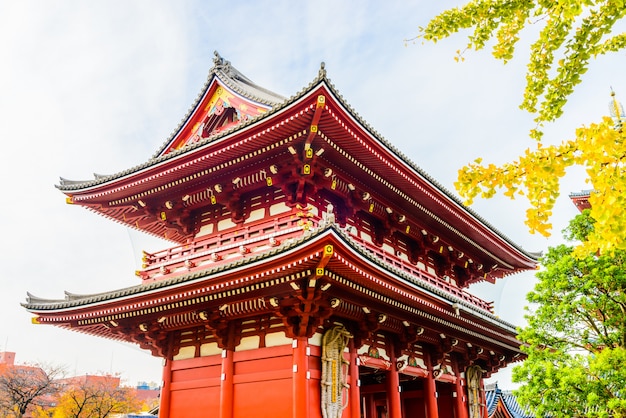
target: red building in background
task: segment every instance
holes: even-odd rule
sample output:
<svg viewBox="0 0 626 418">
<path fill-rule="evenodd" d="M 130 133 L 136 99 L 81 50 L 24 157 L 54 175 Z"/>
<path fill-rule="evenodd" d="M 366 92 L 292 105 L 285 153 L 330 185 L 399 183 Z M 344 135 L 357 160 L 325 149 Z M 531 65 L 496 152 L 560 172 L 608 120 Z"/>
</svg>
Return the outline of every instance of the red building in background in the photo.
<svg viewBox="0 0 626 418">
<path fill-rule="evenodd" d="M 115 221 L 171 241 L 173 247 L 145 256 L 137 285 L 94 295 L 66 294 L 62 300 L 41 299 L 29 294 L 24 307 L 34 314 L 34 323 L 54 325 L 104 338 L 134 342 L 164 360 L 160 417 L 410 417 L 446 418 L 487 417 L 482 379 L 522 356 L 514 325 L 495 317 L 492 304 L 467 293 L 467 286 L 535 268 L 536 258 L 510 241 L 416 166 L 359 117 L 328 80 L 323 64 L 316 79 L 288 100 L 257 85 L 216 53 L 214 65 L 198 98 L 173 134 L 146 163 L 116 174 L 85 181 L 62 180 L 59 186 L 70 204 L 82 206 Z"/>
</svg>

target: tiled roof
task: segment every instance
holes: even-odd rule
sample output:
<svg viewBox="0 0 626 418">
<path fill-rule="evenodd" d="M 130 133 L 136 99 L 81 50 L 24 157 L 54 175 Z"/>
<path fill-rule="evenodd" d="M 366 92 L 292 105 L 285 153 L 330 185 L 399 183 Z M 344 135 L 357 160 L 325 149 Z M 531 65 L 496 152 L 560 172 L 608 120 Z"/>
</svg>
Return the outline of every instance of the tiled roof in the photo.
<svg viewBox="0 0 626 418">
<path fill-rule="evenodd" d="M 534 418 L 535 416 L 520 406 L 515 396 L 512 391 L 504 391 L 495 386 L 496 387 L 485 391 L 488 416 L 492 418 L 496 417 L 496 413 L 498 408 L 498 403 L 508 413 L 511 418 Z"/>
<path fill-rule="evenodd" d="M 374 129 L 352 108 L 327 77 L 325 66 L 322 62 L 317 77 L 311 83 L 293 96 L 280 102 L 281 96 L 257 86 L 216 53 L 215 64 L 203 89 L 185 117 L 155 155 L 143 164 L 128 169 L 108 176 L 96 175 L 93 180 L 77 181 L 61 178 L 60 183 L 56 187 L 65 192 L 77 191 L 98 186 L 144 170 L 156 165 L 176 158 L 256 123 L 261 120 L 272 117 L 283 109 L 293 104 L 320 85 L 325 85 L 344 109 L 368 132 L 379 142 L 420 177 L 440 191 L 445 197 L 501 238 L 524 255 L 535 260 L 542 254 L 525 250 L 471 209 L 465 206 L 459 198 L 424 171 Z M 160 155 L 184 124 L 200 101 L 211 81 L 213 76 L 219 76 L 222 81 L 228 80 L 229 86 L 247 92 L 249 98 L 256 100 L 272 98 L 274 101 L 269 111 L 215 135 L 162 155 Z"/>
<path fill-rule="evenodd" d="M 517 332 L 515 326 L 486 311 L 480 310 L 458 297 L 447 292 L 443 289 L 419 279 L 408 273 L 383 261 L 351 238 L 350 234 L 346 232 L 335 223 L 329 223 L 324 226 L 310 230 L 300 238 L 289 240 L 268 251 L 203 270 L 175 277 L 101 293 L 81 295 L 65 292 L 65 299 L 47 299 L 38 297 L 28 292 L 26 302 L 21 305 L 33 312 L 38 312 L 71 309 L 93 304 L 104 303 L 110 301 L 168 288 L 173 286 L 204 279 L 218 273 L 258 262 L 300 246 L 326 233 L 332 233 L 346 243 L 348 247 L 386 271 L 436 297 L 461 306 L 473 315 L 493 324 L 511 333 Z"/>
</svg>

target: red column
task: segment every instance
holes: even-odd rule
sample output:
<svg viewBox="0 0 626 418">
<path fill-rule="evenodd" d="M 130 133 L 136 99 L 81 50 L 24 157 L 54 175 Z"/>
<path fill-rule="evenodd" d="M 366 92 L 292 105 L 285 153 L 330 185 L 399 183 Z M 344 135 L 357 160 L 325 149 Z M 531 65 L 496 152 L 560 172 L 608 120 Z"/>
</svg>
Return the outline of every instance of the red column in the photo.
<svg viewBox="0 0 626 418">
<path fill-rule="evenodd" d="M 390 358 L 391 368 L 387 373 L 387 395 L 389 410 L 389 418 L 402 418 L 402 416 L 399 374 L 396 366 L 397 360 L 394 351 L 393 343 L 388 339 L 386 343 L 386 351 Z"/>
<path fill-rule="evenodd" d="M 468 407 L 466 397 L 465 388 L 465 380 L 462 375 L 458 364 L 456 360 L 453 361 L 453 370 L 457 378 L 455 386 L 455 418 L 468 418 Z"/>
<path fill-rule="evenodd" d="M 233 418 L 233 402 L 234 380 L 233 376 L 234 374 L 234 349 L 224 349 L 222 352 L 221 377 L 220 394 L 220 401 L 219 418 Z"/>
<path fill-rule="evenodd" d="M 488 418 L 488 414 L 486 398 L 486 394 L 484 384 L 484 378 L 481 377 L 480 384 L 480 392 L 481 404 L 483 405 L 482 409 L 484 418 Z"/>
<path fill-rule="evenodd" d="M 358 357 L 357 350 L 354 343 L 354 339 L 350 339 L 349 348 L 349 359 L 350 363 L 349 367 L 350 381 L 349 404 L 350 418 L 360 418 L 361 416 L 360 412 L 361 400 L 359 382 Z"/>
<path fill-rule="evenodd" d="M 433 374 L 433 371 L 430 356 L 426 348 L 424 351 L 424 361 L 428 368 L 428 374 L 425 378 L 424 393 L 424 398 L 426 406 L 426 418 L 439 418 L 437 401 L 436 384 Z"/>
<path fill-rule="evenodd" d="M 170 409 L 171 389 L 171 376 L 172 360 L 165 358 L 164 363 L 162 375 L 162 384 L 160 400 L 159 409 L 159 418 L 169 418 Z"/>
<path fill-rule="evenodd" d="M 304 418 L 308 417 L 308 359 L 307 355 L 308 339 L 307 337 L 297 337 L 293 339 L 293 417 Z"/>
</svg>

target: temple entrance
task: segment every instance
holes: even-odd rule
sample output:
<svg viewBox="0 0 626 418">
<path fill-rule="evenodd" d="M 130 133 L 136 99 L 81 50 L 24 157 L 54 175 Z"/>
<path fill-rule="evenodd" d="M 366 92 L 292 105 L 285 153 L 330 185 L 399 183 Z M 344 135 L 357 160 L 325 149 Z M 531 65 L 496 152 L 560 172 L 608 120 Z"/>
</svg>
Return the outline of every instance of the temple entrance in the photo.
<svg viewBox="0 0 626 418">
<path fill-rule="evenodd" d="M 389 418 L 389 404 L 387 382 L 389 371 L 382 369 L 360 366 L 359 371 L 361 402 L 361 418 Z M 424 396 L 425 381 L 423 377 L 412 376 L 400 373 L 400 384 L 401 414 L 402 418 L 428 418 L 427 406 Z M 448 382 L 437 381 L 436 385 L 437 391 L 437 405 L 439 418 L 456 418 L 455 411 L 454 385 Z"/>
<path fill-rule="evenodd" d="M 389 404 L 387 384 L 387 379 L 389 371 L 382 369 L 377 369 L 360 366 L 359 371 L 361 402 L 361 418 L 389 418 Z M 426 406 L 423 394 L 424 382 L 421 378 L 400 374 L 401 400 L 402 418 L 426 418 Z"/>
</svg>

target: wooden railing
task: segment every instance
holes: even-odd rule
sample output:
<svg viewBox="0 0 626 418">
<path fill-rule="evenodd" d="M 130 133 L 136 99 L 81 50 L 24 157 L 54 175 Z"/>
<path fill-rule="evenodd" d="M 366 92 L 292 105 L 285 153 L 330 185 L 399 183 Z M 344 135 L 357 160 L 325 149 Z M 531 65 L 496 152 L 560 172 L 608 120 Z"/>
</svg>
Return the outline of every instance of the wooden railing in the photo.
<svg viewBox="0 0 626 418">
<path fill-rule="evenodd" d="M 206 268 L 210 265 L 218 265 L 234 261 L 238 258 L 268 250 L 291 238 L 300 237 L 306 229 L 318 227 L 320 221 L 318 217 L 301 218 L 291 213 L 271 219 L 252 222 L 242 227 L 201 238 L 196 241 L 153 253 L 144 252 L 143 268 L 135 273 L 146 283 Z M 406 273 L 416 280 L 426 283 L 483 310 L 493 313 L 493 303 L 485 301 L 469 293 L 401 258 L 377 246 L 350 233 L 351 238 L 362 246 L 366 251 L 386 264 Z"/>
<path fill-rule="evenodd" d="M 362 245 L 371 254 L 385 263 L 407 273 L 420 281 L 428 283 L 472 305 L 492 313 L 494 312 L 494 307 L 493 302 L 488 302 L 424 270 L 419 268 L 415 265 L 375 245 L 351 234 L 351 238 Z"/>
<path fill-rule="evenodd" d="M 212 265 L 217 265 L 233 261 L 235 258 L 264 251 L 276 246 L 287 239 L 301 236 L 304 230 L 318 226 L 319 219 L 314 218 L 300 218 L 291 213 L 268 220 L 264 220 L 244 225 L 240 228 L 236 228 L 196 240 L 192 242 L 153 253 L 144 252 L 142 270 L 135 272 L 144 282 L 148 282 L 185 273 Z"/>
</svg>

